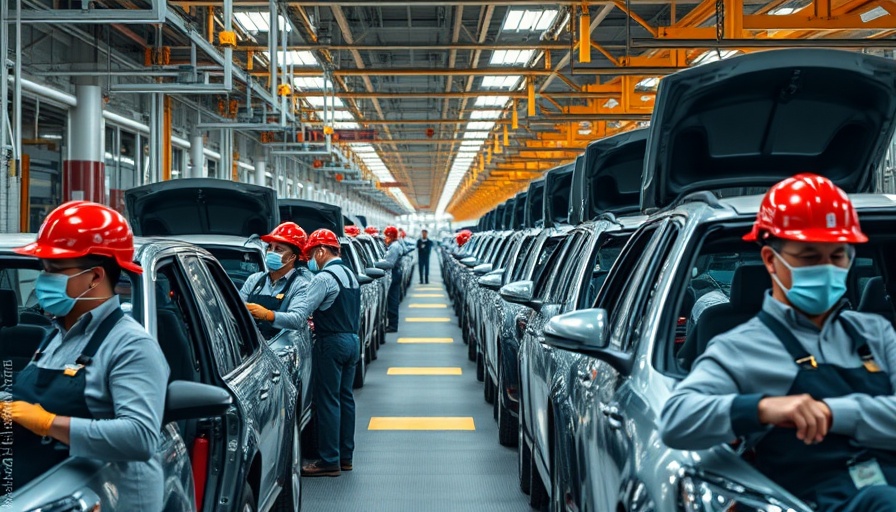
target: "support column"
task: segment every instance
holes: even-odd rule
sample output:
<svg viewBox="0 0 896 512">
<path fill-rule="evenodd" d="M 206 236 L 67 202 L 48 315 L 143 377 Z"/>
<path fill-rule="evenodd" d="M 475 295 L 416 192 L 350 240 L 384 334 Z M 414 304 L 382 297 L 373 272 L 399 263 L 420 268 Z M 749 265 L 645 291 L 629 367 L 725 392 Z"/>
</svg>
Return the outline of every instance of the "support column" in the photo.
<svg viewBox="0 0 896 512">
<path fill-rule="evenodd" d="M 262 186 L 266 186 L 266 162 L 263 156 L 259 156 L 255 162 L 255 181 L 257 185 Z"/>
<path fill-rule="evenodd" d="M 191 136 L 191 150 L 190 152 L 192 168 L 187 177 L 196 178 L 200 178 L 205 177 L 204 140 L 202 132 L 196 129 Z"/>
<path fill-rule="evenodd" d="M 70 144 L 68 150 L 68 158 L 63 164 L 63 200 L 86 200 L 106 204 L 104 151 L 105 125 L 103 114 L 102 88 L 98 85 L 76 85 L 77 106 L 71 109 L 68 130 Z"/>
</svg>

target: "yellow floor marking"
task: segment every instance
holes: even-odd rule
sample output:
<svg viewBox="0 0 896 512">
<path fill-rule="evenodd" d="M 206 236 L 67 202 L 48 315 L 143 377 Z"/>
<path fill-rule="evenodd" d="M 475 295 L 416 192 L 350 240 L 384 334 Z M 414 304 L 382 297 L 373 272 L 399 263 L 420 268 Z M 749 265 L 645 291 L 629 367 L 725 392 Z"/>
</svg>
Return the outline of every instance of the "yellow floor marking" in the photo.
<svg viewBox="0 0 896 512">
<path fill-rule="evenodd" d="M 405 338 L 398 338 L 397 342 L 401 344 L 404 343 L 453 343 L 453 338 L 447 338 L 433 337 L 429 338 L 425 337 L 407 337 Z"/>
<path fill-rule="evenodd" d="M 388 369 L 387 375 L 423 375 L 430 376 L 453 375 L 462 375 L 462 369 L 459 367 L 393 367 Z"/>
<path fill-rule="evenodd" d="M 368 426 L 368 430 L 475 430 L 475 425 L 472 417 L 372 417 Z"/>
<path fill-rule="evenodd" d="M 445 294 L 412 294 L 410 295 L 414 298 L 445 298 Z"/>
<path fill-rule="evenodd" d="M 408 308 L 423 309 L 445 309 L 448 307 L 447 304 L 410 304 Z"/>
<path fill-rule="evenodd" d="M 451 322 L 451 319 L 447 317 L 411 317 L 409 318 L 405 318 L 405 321 L 415 323 L 413 322 L 419 323 L 423 322 L 436 323 L 442 322 L 446 323 Z"/>
<path fill-rule="evenodd" d="M 416 291 L 440 291 L 443 289 L 440 287 L 417 287 L 412 290 Z"/>
</svg>

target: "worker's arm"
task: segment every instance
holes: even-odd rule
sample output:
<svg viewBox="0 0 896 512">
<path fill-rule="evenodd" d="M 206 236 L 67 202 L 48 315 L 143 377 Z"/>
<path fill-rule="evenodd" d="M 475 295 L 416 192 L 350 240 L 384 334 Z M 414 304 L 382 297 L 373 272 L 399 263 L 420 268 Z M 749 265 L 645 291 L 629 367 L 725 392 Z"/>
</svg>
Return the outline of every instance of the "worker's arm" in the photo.
<svg viewBox="0 0 896 512">
<path fill-rule="evenodd" d="M 824 399 L 833 414 L 831 432 L 848 436 L 864 446 L 896 450 L 896 395 L 892 393 L 876 396 L 860 393 L 855 393 L 840 397 Z M 870 340 L 880 340 L 871 344 L 872 353 L 881 370 L 888 375 L 892 388 L 896 391 L 896 333 L 890 323 L 882 317 L 871 315 L 862 315 L 862 327 L 868 330 Z"/>
<path fill-rule="evenodd" d="M 70 455 L 110 461 L 145 461 L 150 459 L 156 451 L 160 434 L 169 374 L 169 369 L 158 343 L 150 337 L 131 334 L 117 334 L 113 331 L 110 336 L 120 335 L 133 337 L 122 344 L 111 361 L 108 376 L 109 390 L 114 408 L 114 419 L 69 418 Z"/>
<path fill-rule="evenodd" d="M 315 310 L 316 310 L 326 301 L 328 297 L 338 295 L 338 287 L 332 275 L 324 272 L 319 272 L 314 277 L 310 283 L 306 288 L 306 292 L 299 297 L 295 307 L 290 306 L 290 313 L 295 315 L 300 318 L 307 320 Z M 274 326 L 278 328 L 277 321 L 277 316 L 275 313 Z"/>
<path fill-rule="evenodd" d="M 300 330 L 306 328 L 309 314 L 304 314 L 302 302 L 302 298 L 309 294 L 310 284 L 313 280 L 302 277 L 297 277 L 293 283 L 290 290 L 286 290 L 286 296 L 284 299 L 286 306 L 285 310 L 274 312 L 274 319 L 271 325 L 277 329 L 285 329 Z M 296 272 L 308 272 L 297 268 Z"/>
<path fill-rule="evenodd" d="M 249 296 L 252 291 L 257 284 L 259 279 L 264 278 L 265 274 L 262 272 L 260 273 L 253 274 L 248 277 L 239 291 L 239 293 L 243 301 L 248 301 Z"/>
</svg>

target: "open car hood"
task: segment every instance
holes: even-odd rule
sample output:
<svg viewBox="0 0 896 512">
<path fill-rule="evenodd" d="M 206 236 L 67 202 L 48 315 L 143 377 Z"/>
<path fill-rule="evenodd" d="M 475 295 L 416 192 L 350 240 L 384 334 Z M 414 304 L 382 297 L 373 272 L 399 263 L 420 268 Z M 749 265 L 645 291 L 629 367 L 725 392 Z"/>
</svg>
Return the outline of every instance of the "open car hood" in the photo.
<svg viewBox="0 0 896 512">
<path fill-rule="evenodd" d="M 584 206 L 586 194 L 582 185 L 581 186 L 582 178 L 581 177 L 584 172 L 586 159 L 586 152 L 576 157 L 573 175 L 573 185 L 570 192 L 569 213 L 569 224 L 573 225 L 577 225 L 586 220 Z"/>
<path fill-rule="evenodd" d="M 277 206 L 276 191 L 268 187 L 211 178 L 190 178 L 161 182 L 130 189 L 125 192 L 126 214 L 136 236 L 175 236 L 188 234 L 250 236 L 254 234 L 262 235 L 271 232 L 280 222 Z"/>
<path fill-rule="evenodd" d="M 559 224 L 569 224 L 569 206 L 575 162 L 574 161 L 548 171 L 545 178 L 543 209 L 544 228 L 549 228 Z"/>
<path fill-rule="evenodd" d="M 513 224 L 513 220 L 515 209 L 516 199 L 515 197 L 507 200 L 504 205 L 505 206 L 503 214 L 503 218 L 501 222 L 500 230 L 509 230 L 514 228 Z"/>
<path fill-rule="evenodd" d="M 278 202 L 280 217 L 283 222 L 290 221 L 294 222 L 300 226 L 310 235 L 313 231 L 323 228 L 333 231 L 339 237 L 343 236 L 344 230 L 344 218 L 341 207 L 325 203 L 315 201 L 295 199 L 282 199 Z"/>
<path fill-rule="evenodd" d="M 526 202 L 528 194 L 527 190 L 519 193 L 514 199 L 514 205 L 512 221 L 508 229 L 516 230 L 523 229 L 525 226 Z"/>
<path fill-rule="evenodd" d="M 543 179 L 531 183 L 528 190 L 528 194 L 526 200 L 526 210 L 525 227 L 530 228 L 538 227 L 543 223 L 544 207 L 544 192 L 545 182 Z"/>
<path fill-rule="evenodd" d="M 896 106 L 896 62 L 854 52 L 818 49 L 790 49 L 754 53 L 681 71 L 665 78 L 660 83 L 650 130 L 643 180 L 642 210 L 648 212 L 670 205 L 683 196 L 694 191 L 759 187 L 761 192 L 780 180 L 801 172 L 812 172 L 827 176 L 849 193 L 874 191 L 875 169 L 893 135 Z"/>
<path fill-rule="evenodd" d="M 648 130 L 640 129 L 623 133 L 590 143 L 585 152 L 584 165 L 576 168 L 574 182 L 573 202 L 577 196 L 581 196 L 581 214 L 583 220 L 595 220 L 605 211 L 620 215 L 637 213 L 640 209 L 641 197 L 641 176 L 644 164 Z"/>
<path fill-rule="evenodd" d="M 499 231 L 504 229 L 504 225 L 505 213 L 507 207 L 507 203 L 505 202 L 495 208 L 494 212 L 494 216 L 491 228 L 493 230 Z"/>
</svg>

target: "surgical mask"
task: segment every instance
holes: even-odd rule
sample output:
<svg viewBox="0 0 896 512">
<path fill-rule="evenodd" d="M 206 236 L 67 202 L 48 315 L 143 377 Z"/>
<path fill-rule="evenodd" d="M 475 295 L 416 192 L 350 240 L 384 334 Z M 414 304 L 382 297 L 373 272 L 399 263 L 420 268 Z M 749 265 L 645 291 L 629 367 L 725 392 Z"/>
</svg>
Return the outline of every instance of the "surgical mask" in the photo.
<svg viewBox="0 0 896 512">
<path fill-rule="evenodd" d="M 316 273 L 320 271 L 320 269 L 317 262 L 315 258 L 311 257 L 308 262 L 308 267 L 311 272 Z"/>
<path fill-rule="evenodd" d="M 271 271 L 275 272 L 281 269 L 284 265 L 284 263 L 281 255 L 275 252 L 267 252 L 265 260 L 267 268 Z"/>
<path fill-rule="evenodd" d="M 57 317 L 63 317 L 70 313 L 78 300 L 105 300 L 98 298 L 81 298 L 92 288 L 89 288 L 77 297 L 73 298 L 67 294 L 67 286 L 69 279 L 85 273 L 93 269 L 88 269 L 70 276 L 62 274 L 42 272 L 37 278 L 35 284 L 35 291 L 39 306 L 47 312 Z"/>
<path fill-rule="evenodd" d="M 826 264 L 803 267 L 794 267 L 787 263 L 779 253 L 775 252 L 776 257 L 790 270 L 791 274 L 792 285 L 790 289 L 785 288 L 777 276 L 773 274 L 772 277 L 785 292 L 788 301 L 796 308 L 809 315 L 820 315 L 830 310 L 843 296 L 846 292 L 847 286 L 846 282 L 849 268 L 843 268 L 830 264 Z"/>
</svg>

